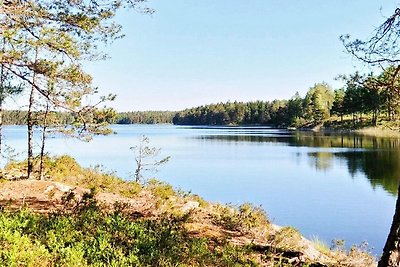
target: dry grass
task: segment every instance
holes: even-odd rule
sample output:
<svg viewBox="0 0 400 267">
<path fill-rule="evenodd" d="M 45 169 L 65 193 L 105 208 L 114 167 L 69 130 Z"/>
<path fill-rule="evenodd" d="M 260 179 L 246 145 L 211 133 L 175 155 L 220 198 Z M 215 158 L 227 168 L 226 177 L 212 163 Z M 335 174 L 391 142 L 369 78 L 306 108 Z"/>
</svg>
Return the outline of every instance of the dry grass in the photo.
<svg viewBox="0 0 400 267">
<path fill-rule="evenodd" d="M 78 186 L 86 188 L 94 188 L 100 192 L 115 193 L 127 197 L 131 197 L 136 195 L 142 190 L 142 186 L 135 182 L 124 181 L 124 180 L 118 177 L 113 173 L 102 170 L 99 166 L 91 168 L 82 168 L 71 156 L 64 155 L 57 157 L 46 157 L 44 166 L 46 179 L 67 184 L 73 186 Z M 5 166 L 5 170 L 27 170 L 27 161 L 21 162 L 13 162 Z M 34 175 L 38 176 L 39 159 L 35 159 L 34 166 Z"/>
<path fill-rule="evenodd" d="M 355 131 L 358 134 L 366 136 L 378 137 L 387 138 L 400 138 L 400 131 L 390 129 L 386 128 L 374 127 L 366 127 L 368 128 L 359 129 Z"/>
</svg>

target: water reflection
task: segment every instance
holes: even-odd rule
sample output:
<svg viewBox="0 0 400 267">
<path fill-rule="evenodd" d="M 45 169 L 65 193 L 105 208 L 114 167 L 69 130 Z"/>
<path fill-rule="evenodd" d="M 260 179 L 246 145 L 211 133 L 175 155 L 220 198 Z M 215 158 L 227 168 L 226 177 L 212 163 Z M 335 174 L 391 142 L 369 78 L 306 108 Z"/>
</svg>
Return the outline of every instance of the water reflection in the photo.
<svg viewBox="0 0 400 267">
<path fill-rule="evenodd" d="M 312 164 L 317 170 L 326 171 L 333 168 L 335 160 L 340 160 L 346 163 L 349 174 L 353 177 L 361 172 L 369 181 L 373 188 L 380 186 L 393 195 L 397 195 L 397 188 L 400 181 L 400 139 L 396 138 L 382 138 L 361 136 L 353 134 L 326 134 L 304 133 L 291 133 L 283 132 L 283 134 L 263 132 L 257 132 L 257 134 L 237 135 L 232 135 L 226 132 L 226 134 L 206 135 L 195 137 L 207 140 L 221 142 L 248 142 L 267 143 L 287 146 L 308 147 L 316 148 L 316 151 L 312 151 L 306 153 L 309 158 L 309 164 Z"/>
<path fill-rule="evenodd" d="M 318 170 L 325 171 L 329 170 L 333 168 L 333 153 L 325 152 L 311 152 L 306 154 L 309 156 L 309 164 L 313 166 Z"/>
<path fill-rule="evenodd" d="M 381 186 L 388 192 L 394 195 L 397 195 L 397 190 L 400 180 L 400 150 L 385 150 L 377 151 L 352 152 L 340 153 L 335 153 L 335 157 L 341 158 L 346 160 L 349 172 L 353 176 L 359 172 L 363 173 L 368 179 L 373 187 Z"/>
</svg>

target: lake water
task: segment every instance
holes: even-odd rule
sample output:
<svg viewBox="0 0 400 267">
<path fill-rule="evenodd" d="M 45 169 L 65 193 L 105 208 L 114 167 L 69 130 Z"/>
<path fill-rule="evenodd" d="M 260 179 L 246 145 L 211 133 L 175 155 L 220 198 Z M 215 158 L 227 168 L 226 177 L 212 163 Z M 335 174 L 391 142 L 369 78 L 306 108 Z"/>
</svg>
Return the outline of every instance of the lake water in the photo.
<svg viewBox="0 0 400 267">
<path fill-rule="evenodd" d="M 130 173 L 135 170 L 134 156 L 129 148 L 138 144 L 141 134 L 150 138 L 150 146 L 162 148 L 162 155 L 171 156 L 171 160 L 156 173 L 145 173 L 146 177 L 154 176 L 179 188 L 198 194 L 208 200 L 215 202 L 238 204 L 249 202 L 263 207 L 272 221 L 279 225 L 289 225 L 298 228 L 307 238 L 318 237 L 329 245 L 333 239 L 344 239 L 348 246 L 367 241 L 375 254 L 380 254 L 387 236 L 393 215 L 397 193 L 397 186 L 400 180 L 400 140 L 364 137 L 349 135 L 324 135 L 299 133 L 262 127 L 244 128 L 222 127 L 187 127 L 167 125 L 116 125 L 111 127 L 118 133 L 110 136 L 99 136 L 89 143 L 57 137 L 48 140 L 47 149 L 52 155 L 65 153 L 73 156 L 84 166 L 102 165 L 108 170 L 114 170 L 122 177 L 130 180 Z M 16 148 L 18 152 L 26 152 L 26 139 L 25 126 L 9 126 L 4 129 L 6 143 Z"/>
</svg>

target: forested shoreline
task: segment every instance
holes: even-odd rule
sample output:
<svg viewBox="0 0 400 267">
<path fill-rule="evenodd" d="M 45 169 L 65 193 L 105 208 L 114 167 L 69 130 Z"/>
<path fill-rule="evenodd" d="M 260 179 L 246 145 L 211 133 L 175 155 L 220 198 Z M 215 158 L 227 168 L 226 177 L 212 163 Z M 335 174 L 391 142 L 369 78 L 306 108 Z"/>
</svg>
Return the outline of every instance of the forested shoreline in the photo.
<svg viewBox="0 0 400 267">
<path fill-rule="evenodd" d="M 187 109 L 178 112 L 170 111 L 151 111 L 117 112 L 109 108 L 107 113 L 97 117 L 96 120 L 105 121 L 110 124 L 151 124 L 172 123 L 176 125 L 230 125 L 234 126 L 245 125 L 270 125 L 280 127 L 302 127 L 306 128 L 324 124 L 331 126 L 339 125 L 343 128 L 358 128 L 364 126 L 375 126 L 379 124 L 397 126 L 399 121 L 400 107 L 400 97 L 393 85 L 397 83 L 397 72 L 395 68 L 389 68 L 378 75 L 371 74 L 363 75 L 357 72 L 347 76 L 343 75 L 339 77 L 344 83 L 343 87 L 335 90 L 326 83 L 317 83 L 309 89 L 303 98 L 297 91 L 291 99 L 283 100 L 241 102 L 237 101 L 205 105 Z M 14 110 L 4 112 L 3 124 L 27 124 L 27 111 Z M 75 114 L 64 112 L 52 112 L 59 124 L 67 125 L 74 122 Z M 41 112 L 37 111 L 34 117 L 40 117 Z"/>
<path fill-rule="evenodd" d="M 136 111 L 134 112 L 119 112 L 121 113 L 112 112 L 111 116 L 107 116 L 106 121 L 110 124 L 163 124 L 172 123 L 172 119 L 176 113 L 171 111 Z M 20 110 L 4 110 L 3 113 L 3 125 L 26 125 L 27 121 L 28 111 Z M 61 125 L 71 125 L 75 119 L 74 120 L 75 114 L 67 112 L 52 112 L 52 115 L 56 117 L 57 123 Z M 37 111 L 33 117 L 40 118 L 43 112 Z"/>
<path fill-rule="evenodd" d="M 176 114 L 173 119 L 173 123 L 179 125 L 272 125 L 280 127 L 311 127 L 325 123 L 331 126 L 335 124 L 345 128 L 358 128 L 364 126 L 376 126 L 380 124 L 398 126 L 400 110 L 399 105 L 400 97 L 397 91 L 398 73 L 397 68 L 391 67 L 378 75 L 371 74 L 363 75 L 357 72 L 348 76 L 342 75 L 338 78 L 344 82 L 343 88 L 333 90 L 327 83 L 319 83 L 310 88 L 305 97 L 301 97 L 297 92 L 292 98 L 285 100 L 241 102 L 228 102 L 208 105 L 187 109 Z"/>
</svg>

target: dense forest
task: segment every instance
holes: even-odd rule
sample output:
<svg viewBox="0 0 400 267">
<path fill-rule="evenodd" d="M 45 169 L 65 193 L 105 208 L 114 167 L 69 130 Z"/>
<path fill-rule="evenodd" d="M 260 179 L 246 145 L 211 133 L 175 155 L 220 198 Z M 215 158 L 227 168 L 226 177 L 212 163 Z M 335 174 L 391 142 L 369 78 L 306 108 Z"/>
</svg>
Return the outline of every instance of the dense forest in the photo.
<svg viewBox="0 0 400 267">
<path fill-rule="evenodd" d="M 117 113 L 112 110 L 112 114 L 107 116 L 106 121 L 111 124 L 153 124 L 168 123 L 172 123 L 172 119 L 176 112 L 166 111 L 147 111 L 125 112 Z M 28 111 L 20 110 L 5 110 L 3 116 L 3 124 L 8 125 L 26 125 L 27 119 Z M 72 113 L 68 112 L 52 112 L 52 115 L 56 117 L 57 124 L 65 125 L 69 125 L 73 123 L 75 119 L 76 115 Z M 33 117 L 38 118 L 42 117 L 43 112 L 35 112 Z"/>
<path fill-rule="evenodd" d="M 174 116 L 176 112 L 168 111 L 137 111 L 135 112 L 125 112 L 117 113 L 117 114 L 113 122 L 113 123 L 118 124 L 153 124 L 172 123 L 172 119 Z"/>
<path fill-rule="evenodd" d="M 347 76 L 343 75 L 339 77 L 345 84 L 343 88 L 333 90 L 327 83 L 319 83 L 310 88 L 303 99 L 297 92 L 290 100 L 285 100 L 242 102 L 230 102 L 207 105 L 185 110 L 176 114 L 173 119 L 173 124 L 184 125 L 238 125 L 255 124 L 260 125 L 291 126 L 298 127 L 316 125 L 326 122 L 333 116 L 343 121 L 344 117 L 350 117 L 353 126 L 367 122 L 372 125 L 377 125 L 378 120 L 396 122 L 399 116 L 399 95 L 395 88 L 399 82 L 395 68 L 389 68 L 377 76 L 372 74 L 364 75 L 357 73 Z"/>
</svg>

